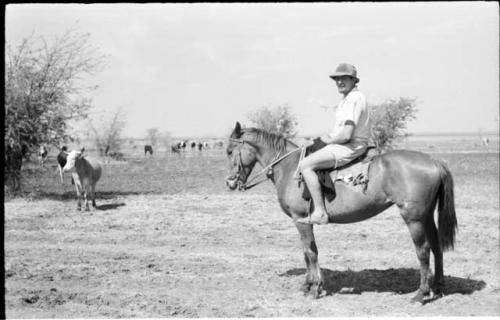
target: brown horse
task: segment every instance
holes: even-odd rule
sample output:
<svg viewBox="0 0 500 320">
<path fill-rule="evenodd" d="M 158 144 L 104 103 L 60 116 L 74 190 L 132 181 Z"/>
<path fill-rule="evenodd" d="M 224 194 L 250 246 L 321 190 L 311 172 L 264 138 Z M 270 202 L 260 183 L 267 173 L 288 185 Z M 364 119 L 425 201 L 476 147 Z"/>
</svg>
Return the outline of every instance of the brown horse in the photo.
<svg viewBox="0 0 500 320">
<path fill-rule="evenodd" d="M 422 302 L 442 296 L 444 286 L 443 263 L 443 251 L 453 249 L 457 224 L 454 205 L 453 180 L 450 172 L 444 163 L 432 159 L 427 154 L 406 150 L 397 150 L 377 156 L 371 162 L 368 173 L 368 183 L 365 194 L 351 190 L 342 183 L 335 182 L 336 197 L 331 203 L 325 199 L 330 223 L 349 223 L 358 222 L 374 216 L 395 204 L 399 207 L 401 215 L 408 226 L 420 264 L 420 287 L 412 301 Z M 295 223 L 302 241 L 307 271 L 303 290 L 317 298 L 322 291 L 323 278 L 318 262 L 318 252 L 313 231 L 313 226 L 309 224 L 297 223 L 297 219 L 308 215 L 309 203 L 302 198 L 304 183 L 299 185 L 294 177 L 300 158 L 300 147 L 278 135 L 254 128 L 242 129 L 238 121 L 228 141 L 227 152 L 231 168 L 231 175 L 226 179 L 226 183 L 231 190 L 248 188 L 247 180 L 254 166 L 258 162 L 263 167 L 267 177 L 273 182 L 277 190 L 278 200 L 282 209 Z M 435 275 L 429 270 L 430 249 L 435 257 Z M 438 230 L 434 222 L 433 212 L 438 205 Z"/>
</svg>

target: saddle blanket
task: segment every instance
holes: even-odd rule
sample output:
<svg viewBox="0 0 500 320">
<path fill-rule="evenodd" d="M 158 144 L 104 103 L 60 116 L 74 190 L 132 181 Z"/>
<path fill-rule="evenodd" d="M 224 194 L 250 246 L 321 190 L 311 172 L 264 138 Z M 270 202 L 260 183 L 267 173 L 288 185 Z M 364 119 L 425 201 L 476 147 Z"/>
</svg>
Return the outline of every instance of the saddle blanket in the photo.
<svg viewBox="0 0 500 320">
<path fill-rule="evenodd" d="M 344 183 L 347 187 L 353 190 L 365 193 L 367 187 L 368 179 L 368 168 L 371 161 L 367 161 L 365 162 L 359 162 L 347 167 L 338 169 L 333 171 L 329 173 L 331 178 L 334 183 L 340 181 Z"/>
<path fill-rule="evenodd" d="M 368 179 L 368 168 L 374 156 L 367 150 L 367 154 L 342 167 L 328 171 L 316 171 L 325 197 L 328 201 L 332 201 L 335 197 L 335 182 L 341 182 L 354 191 L 365 193 L 367 187 Z M 327 145 L 318 138 L 314 140 L 314 144 L 306 149 L 308 150 L 302 150 L 301 159 L 306 155 L 314 152 Z M 312 198 L 306 184 L 302 196 L 307 202 Z M 299 186 L 303 179 L 300 173 L 296 172 L 296 176 L 299 181 Z"/>
<path fill-rule="evenodd" d="M 335 188 L 335 183 L 341 183 L 353 191 L 365 193 L 369 179 L 368 178 L 368 171 L 371 161 L 362 161 L 341 168 L 330 171 L 317 171 L 318 178 L 322 187 L 323 194 L 328 201 L 333 201 L 336 195 Z M 303 199 L 307 201 L 311 200 L 310 192 L 306 184 L 302 195 Z M 299 185 L 304 182 L 302 176 L 300 176 Z"/>
</svg>

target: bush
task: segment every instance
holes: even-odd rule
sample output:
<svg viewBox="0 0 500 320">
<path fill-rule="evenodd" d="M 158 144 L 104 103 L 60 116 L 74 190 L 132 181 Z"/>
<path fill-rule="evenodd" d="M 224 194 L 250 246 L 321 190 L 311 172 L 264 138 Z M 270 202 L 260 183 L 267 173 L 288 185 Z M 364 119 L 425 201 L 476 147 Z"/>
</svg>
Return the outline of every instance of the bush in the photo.
<svg viewBox="0 0 500 320">
<path fill-rule="evenodd" d="M 280 105 L 272 107 L 270 106 L 265 106 L 248 114 L 248 118 L 256 127 L 272 133 L 280 134 L 286 138 L 293 138 L 296 134 L 296 128 L 297 124 L 296 117 L 291 111 L 289 105 Z"/>
<path fill-rule="evenodd" d="M 383 103 L 370 106 L 370 115 L 372 122 L 372 136 L 376 146 L 379 151 L 384 151 L 392 149 L 395 142 L 407 136 L 406 130 L 408 121 L 415 119 L 416 107 L 416 98 L 409 98 L 401 97 L 397 100 L 393 99 L 387 100 Z"/>
</svg>

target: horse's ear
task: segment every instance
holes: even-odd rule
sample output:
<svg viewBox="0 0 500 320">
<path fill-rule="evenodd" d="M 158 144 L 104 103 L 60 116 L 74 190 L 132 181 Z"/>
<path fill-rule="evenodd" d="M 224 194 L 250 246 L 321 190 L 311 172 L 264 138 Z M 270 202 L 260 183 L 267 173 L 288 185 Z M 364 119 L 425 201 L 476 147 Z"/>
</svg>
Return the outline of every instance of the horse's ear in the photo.
<svg viewBox="0 0 500 320">
<path fill-rule="evenodd" d="M 235 132 L 238 136 L 241 132 L 241 126 L 239 122 L 236 122 L 236 123 L 234 130 L 234 134 Z"/>
</svg>

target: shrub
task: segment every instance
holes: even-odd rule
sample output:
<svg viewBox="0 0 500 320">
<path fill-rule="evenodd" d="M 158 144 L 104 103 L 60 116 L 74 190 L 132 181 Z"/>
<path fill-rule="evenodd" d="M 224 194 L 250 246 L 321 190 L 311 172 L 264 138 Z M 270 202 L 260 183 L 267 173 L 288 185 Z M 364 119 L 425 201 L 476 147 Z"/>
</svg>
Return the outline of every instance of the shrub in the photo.
<svg viewBox="0 0 500 320">
<path fill-rule="evenodd" d="M 387 100 L 380 104 L 370 105 L 370 115 L 372 122 L 372 136 L 376 146 L 379 151 L 383 151 L 392 149 L 395 142 L 408 135 L 406 132 L 407 127 L 407 123 L 411 120 L 415 119 L 416 107 L 416 98 L 409 98 L 401 97 L 398 99 Z"/>
<path fill-rule="evenodd" d="M 256 127 L 272 133 L 282 134 L 285 138 L 293 138 L 296 134 L 296 128 L 297 124 L 296 117 L 291 111 L 290 105 L 279 105 L 273 107 L 269 106 L 265 106 L 248 114 L 248 118 Z"/>
</svg>

